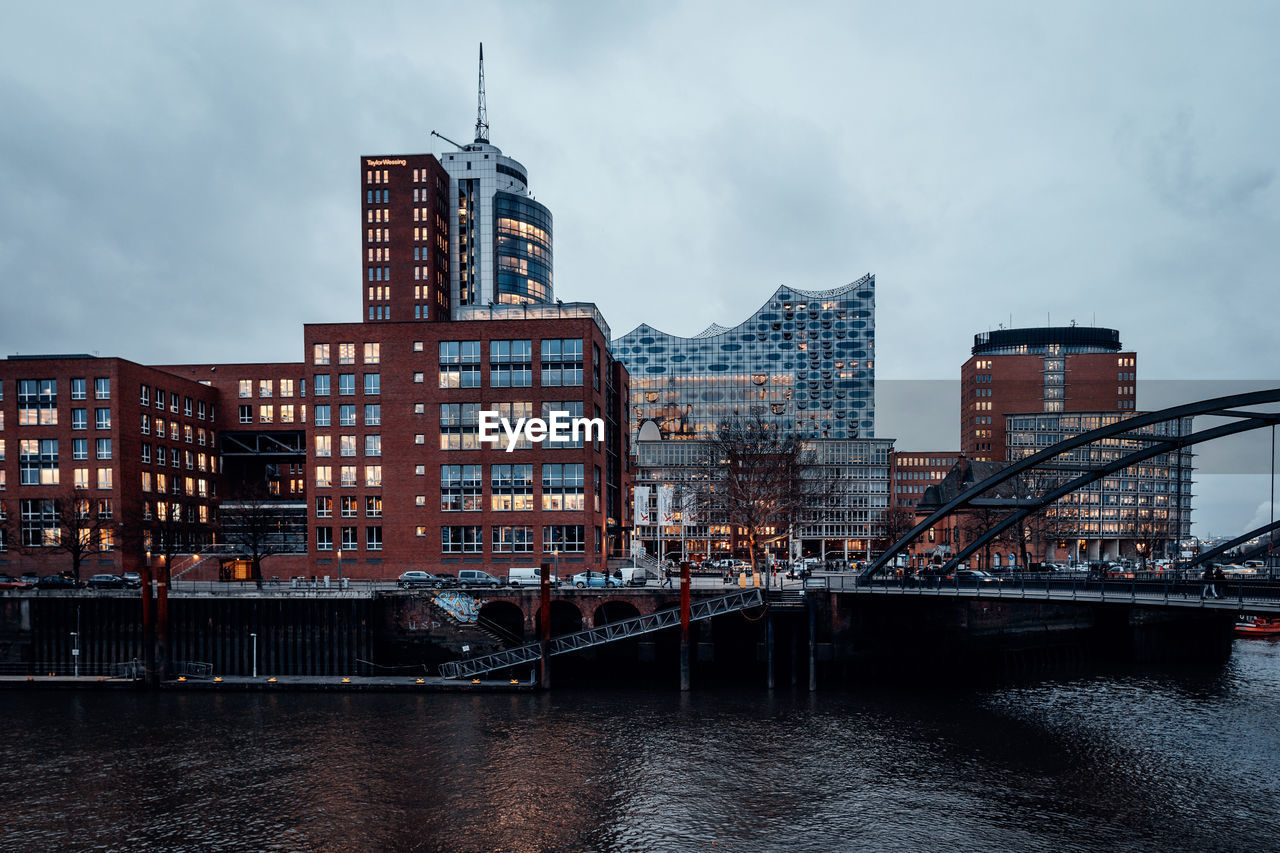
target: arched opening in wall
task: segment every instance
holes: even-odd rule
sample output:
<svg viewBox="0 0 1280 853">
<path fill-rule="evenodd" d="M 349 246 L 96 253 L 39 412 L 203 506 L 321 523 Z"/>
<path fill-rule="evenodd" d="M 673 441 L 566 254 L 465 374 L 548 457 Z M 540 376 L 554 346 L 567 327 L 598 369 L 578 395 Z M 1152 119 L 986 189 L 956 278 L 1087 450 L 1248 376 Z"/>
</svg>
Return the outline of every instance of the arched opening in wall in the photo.
<svg viewBox="0 0 1280 853">
<path fill-rule="evenodd" d="M 628 619 L 637 617 L 641 615 L 638 609 L 631 602 L 618 600 L 605 602 L 595 609 L 593 616 L 593 626 L 598 627 Z"/>
<path fill-rule="evenodd" d="M 481 628 L 497 634 L 505 644 L 516 645 L 525 642 L 524 619 L 523 610 L 516 604 L 510 601 L 496 600 L 485 604 L 480 608 L 478 624 Z"/>
<path fill-rule="evenodd" d="M 569 601 L 553 600 L 550 609 L 551 633 L 552 637 L 583 630 L 583 619 L 577 605 Z M 541 607 L 534 613 L 535 636 L 540 636 Z"/>
</svg>

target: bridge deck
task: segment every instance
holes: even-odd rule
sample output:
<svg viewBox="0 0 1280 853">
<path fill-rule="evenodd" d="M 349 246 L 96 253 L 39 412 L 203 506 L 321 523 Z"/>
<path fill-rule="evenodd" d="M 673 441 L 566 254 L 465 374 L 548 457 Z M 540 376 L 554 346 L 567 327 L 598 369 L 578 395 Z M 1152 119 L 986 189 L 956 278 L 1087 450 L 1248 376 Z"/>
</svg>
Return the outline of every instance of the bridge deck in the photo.
<svg viewBox="0 0 1280 853">
<path fill-rule="evenodd" d="M 813 576 L 805 581 L 806 588 L 864 595 L 1096 603 L 1221 610 L 1263 615 L 1280 615 L 1280 583 L 1264 581 L 1232 582 L 1216 582 L 1217 598 L 1202 596 L 1204 582 L 1186 580 L 1070 579 L 1004 578 L 983 582 L 973 580 L 943 581 L 884 579 L 860 580 L 856 575 Z"/>
</svg>

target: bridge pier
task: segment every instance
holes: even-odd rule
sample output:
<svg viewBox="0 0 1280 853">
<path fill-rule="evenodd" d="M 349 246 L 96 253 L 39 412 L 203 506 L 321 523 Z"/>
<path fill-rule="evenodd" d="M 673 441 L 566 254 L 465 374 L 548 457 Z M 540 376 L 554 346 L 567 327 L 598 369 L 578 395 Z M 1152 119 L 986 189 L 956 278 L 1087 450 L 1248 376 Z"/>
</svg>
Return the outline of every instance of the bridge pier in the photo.
<svg viewBox="0 0 1280 853">
<path fill-rule="evenodd" d="M 808 627 L 809 635 L 808 656 L 809 676 L 809 692 L 815 692 L 817 688 L 816 659 L 816 599 L 811 595 L 807 595 L 807 603 Z"/>
<path fill-rule="evenodd" d="M 765 621 L 766 646 L 765 650 L 767 669 L 767 687 L 771 692 L 775 686 L 774 659 L 774 630 L 773 617 L 771 612 L 766 612 Z"/>
</svg>

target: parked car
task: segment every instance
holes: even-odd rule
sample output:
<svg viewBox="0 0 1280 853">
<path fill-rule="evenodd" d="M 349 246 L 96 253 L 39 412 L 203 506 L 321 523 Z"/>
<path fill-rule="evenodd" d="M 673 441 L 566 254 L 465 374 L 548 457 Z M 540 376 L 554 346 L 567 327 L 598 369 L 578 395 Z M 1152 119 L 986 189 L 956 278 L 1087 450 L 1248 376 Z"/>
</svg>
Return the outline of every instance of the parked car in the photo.
<svg viewBox="0 0 1280 853">
<path fill-rule="evenodd" d="M 25 572 L 18 580 L 23 583 L 30 583 L 33 587 L 39 582 L 39 576 L 33 572 Z"/>
<path fill-rule="evenodd" d="M 541 567 L 513 567 L 508 570 L 507 583 L 513 588 L 539 588 L 541 581 Z M 553 573 L 550 577 L 550 583 L 553 588 L 558 587 L 559 582 Z"/>
<path fill-rule="evenodd" d="M 0 574 L 0 589 L 22 590 L 34 588 L 34 582 L 27 581 L 19 579 L 7 574 Z"/>
<path fill-rule="evenodd" d="M 599 572 L 589 571 L 576 574 L 572 577 L 572 585 L 578 588 L 601 587 L 613 588 L 620 586 L 621 582 L 620 578 L 615 578 Z"/>
<path fill-rule="evenodd" d="M 496 589 L 503 584 L 499 579 L 484 571 L 478 570 L 463 570 L 458 573 L 457 580 L 458 584 L 465 587 L 470 586 L 479 586 L 492 588 Z"/>
<path fill-rule="evenodd" d="M 457 585 L 457 579 L 444 575 L 434 575 L 425 571 L 412 570 L 401 573 L 396 584 L 402 589 L 419 588 L 441 588 Z"/>
<path fill-rule="evenodd" d="M 122 577 L 116 575 L 103 573 L 105 574 L 94 574 L 88 581 L 87 586 L 92 589 L 125 589 L 126 583 Z"/>
<path fill-rule="evenodd" d="M 136 589 L 141 587 L 141 577 L 139 573 L 133 572 L 125 572 L 122 576 L 127 587 Z"/>
<path fill-rule="evenodd" d="M 48 575 L 40 578 L 36 584 L 37 588 L 43 590 L 73 590 L 78 589 L 84 586 L 83 582 L 78 581 L 71 577 L 64 575 Z"/>
</svg>

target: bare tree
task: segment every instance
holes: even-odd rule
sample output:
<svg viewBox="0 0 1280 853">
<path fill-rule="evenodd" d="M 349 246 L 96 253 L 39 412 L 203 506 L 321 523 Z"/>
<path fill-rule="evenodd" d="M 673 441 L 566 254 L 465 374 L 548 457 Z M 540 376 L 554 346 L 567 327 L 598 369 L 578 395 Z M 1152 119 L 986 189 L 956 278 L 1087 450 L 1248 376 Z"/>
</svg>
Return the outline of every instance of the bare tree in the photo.
<svg viewBox="0 0 1280 853">
<path fill-rule="evenodd" d="M 881 542 L 880 550 L 888 549 L 913 527 L 915 522 L 914 512 L 900 505 L 893 505 L 888 508 L 883 516 L 884 532 Z"/>
<path fill-rule="evenodd" d="M 77 580 L 81 580 L 81 566 L 94 555 L 113 552 L 123 545 L 129 531 L 124 523 L 116 518 L 111 498 L 94 499 L 85 488 L 67 487 L 54 497 L 38 499 L 45 526 L 28 537 L 24 536 L 18 546 L 26 553 L 34 553 L 47 548 L 70 556 L 72 574 Z"/>
<path fill-rule="evenodd" d="M 806 450 L 802 439 L 796 434 L 783 431 L 758 412 L 725 420 L 702 444 L 704 472 L 694 486 L 699 511 L 710 523 L 725 524 L 746 542 L 754 571 L 761 571 L 767 546 L 781 540 L 800 525 L 805 510 L 822 503 L 821 494 L 829 485 L 806 470 L 814 461 L 814 453 Z"/>
<path fill-rule="evenodd" d="M 260 588 L 263 580 L 261 566 L 263 560 L 276 554 L 292 550 L 289 542 L 290 524 L 278 500 L 273 499 L 265 483 L 259 482 L 250 485 L 225 500 L 220 507 L 221 542 L 232 551 L 250 562 L 252 578 Z"/>
<path fill-rule="evenodd" d="M 153 519 L 147 527 L 150 538 L 148 549 L 152 554 L 162 558 L 163 568 L 158 578 L 168 585 L 171 580 L 171 568 L 173 561 L 179 554 L 189 552 L 192 527 L 190 515 L 192 508 L 176 500 L 170 502 L 162 499 L 156 502 Z"/>
</svg>

